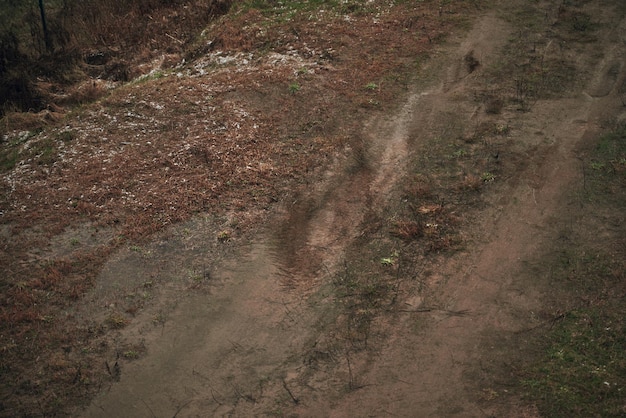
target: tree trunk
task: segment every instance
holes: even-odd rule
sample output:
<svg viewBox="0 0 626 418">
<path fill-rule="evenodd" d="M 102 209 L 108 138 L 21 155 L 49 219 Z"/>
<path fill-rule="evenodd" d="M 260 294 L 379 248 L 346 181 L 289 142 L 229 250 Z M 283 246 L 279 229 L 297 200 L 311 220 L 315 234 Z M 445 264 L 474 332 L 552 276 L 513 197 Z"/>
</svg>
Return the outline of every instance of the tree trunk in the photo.
<svg viewBox="0 0 626 418">
<path fill-rule="evenodd" d="M 41 16 L 44 39 L 45 45 L 47 52 L 52 52 L 52 43 L 50 37 L 50 35 L 48 31 L 43 0 L 39 0 L 39 5 Z"/>
</svg>

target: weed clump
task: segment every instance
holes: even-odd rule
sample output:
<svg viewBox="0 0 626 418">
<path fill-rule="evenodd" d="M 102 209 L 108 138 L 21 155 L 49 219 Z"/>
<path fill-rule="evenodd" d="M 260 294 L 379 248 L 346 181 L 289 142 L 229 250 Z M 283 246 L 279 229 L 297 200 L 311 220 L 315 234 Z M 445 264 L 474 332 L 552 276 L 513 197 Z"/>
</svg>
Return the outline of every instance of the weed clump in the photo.
<svg viewBox="0 0 626 418">
<path fill-rule="evenodd" d="M 407 220 L 401 220 L 394 222 L 390 232 L 390 234 L 401 239 L 407 241 L 413 240 L 420 237 L 424 235 L 424 226 L 415 221 Z"/>
<path fill-rule="evenodd" d="M 472 50 L 467 53 L 464 57 L 464 61 L 466 68 L 467 72 L 471 74 L 472 73 L 478 68 L 480 67 L 480 62 L 474 55 L 474 51 Z"/>
</svg>

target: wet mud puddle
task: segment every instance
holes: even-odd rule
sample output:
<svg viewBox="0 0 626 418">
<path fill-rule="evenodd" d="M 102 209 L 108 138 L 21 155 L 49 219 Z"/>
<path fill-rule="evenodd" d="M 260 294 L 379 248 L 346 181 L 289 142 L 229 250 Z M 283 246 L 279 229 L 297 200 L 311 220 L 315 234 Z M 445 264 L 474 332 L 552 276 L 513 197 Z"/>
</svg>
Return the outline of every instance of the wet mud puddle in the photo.
<svg viewBox="0 0 626 418">
<path fill-rule="evenodd" d="M 123 365 L 121 379 L 97 398 L 83 416 L 172 416 L 184 406 L 188 413 L 193 410 L 214 414 L 226 413 L 240 402 L 255 402 L 258 397 L 263 396 L 264 385 L 282 376 L 286 367 L 299 363 L 298 353 L 303 339 L 307 337 L 308 326 L 301 324 L 306 318 L 287 313 L 297 309 L 293 307 L 294 301 L 281 289 L 279 268 L 272 262 L 275 258 L 265 242 L 257 242 L 248 248 L 245 255 L 224 263 L 218 276 L 212 279 L 225 284 L 210 294 L 198 294 L 187 296 L 169 313 L 163 325 L 135 331 L 145 339 L 148 350 L 147 357 Z"/>
</svg>

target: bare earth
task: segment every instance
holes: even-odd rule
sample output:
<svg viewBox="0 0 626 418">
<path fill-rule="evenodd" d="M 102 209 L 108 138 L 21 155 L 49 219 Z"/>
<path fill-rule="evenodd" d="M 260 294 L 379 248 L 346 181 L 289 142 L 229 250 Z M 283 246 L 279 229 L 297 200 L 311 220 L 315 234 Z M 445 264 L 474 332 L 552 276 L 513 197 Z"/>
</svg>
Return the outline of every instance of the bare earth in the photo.
<svg viewBox="0 0 626 418">
<path fill-rule="evenodd" d="M 403 312 L 383 315 L 376 323 L 377 335 L 364 352 L 351 354 L 346 346 L 332 351 L 320 346 L 326 343 L 335 307 L 327 289 L 328 271 L 310 273 L 293 267 L 284 271 L 281 245 L 273 242 L 272 226 L 220 266 L 210 279 L 217 283 L 209 294 L 183 297 L 165 294 L 162 303 L 172 304 L 162 328 L 147 327 L 151 312 L 133 323 L 123 334 L 141 335 L 149 349 L 148 356 L 125 366 L 120 380 L 97 397 L 82 416 L 192 416 L 213 415 L 246 416 L 268 414 L 310 416 L 486 416 L 504 411 L 507 416 L 533 416 L 533 410 L 508 399 L 506 404 L 484 402 L 484 395 L 498 389 L 487 379 L 499 360 L 502 339 L 539 323 L 534 313 L 542 310 L 542 287 L 522 281 L 519 272 L 556 231 L 551 226 L 556 218 L 571 216 L 563 193 L 581 180 L 582 173 L 575 149 L 596 133 L 607 112 L 623 116 L 617 82 L 624 79 L 623 52 L 616 43 L 625 38 L 624 23 L 608 25 L 594 46 L 603 49 L 602 60 L 590 63 L 581 56 L 579 72 L 596 74 L 581 90 L 571 91 L 563 98 L 539 100 L 529 113 L 506 112 L 497 118 L 513 128 L 508 140 L 524 150 L 537 149 L 525 169 L 518 172 L 499 190 L 490 195 L 490 203 L 464 233 L 471 244 L 462 252 L 429 265 L 429 273 L 422 275 L 423 291 L 411 286 L 399 297 Z M 395 116 L 362 122 L 373 170 L 369 175 L 329 175 L 330 179 L 311 192 L 313 200 L 324 194 L 324 203 L 307 219 L 279 240 L 299 241 L 298 258 L 311 258 L 331 271 L 338 269 L 343 250 L 360 235 L 366 211 L 380 211 L 405 172 L 407 154 L 443 125 L 454 123 L 470 129 L 484 116 L 470 96 L 472 87 L 485 82 L 481 69 L 468 74 L 463 65 L 463 57 L 472 50 L 484 68 L 496 62 L 512 28 L 494 11 L 474 20 L 470 31 L 441 48 L 423 71 L 435 75 L 432 80 L 415 86 Z M 108 263 L 107 271 L 125 271 L 132 260 L 119 255 Z M 622 70 L 609 81 L 603 72 L 617 62 Z M 306 280 L 310 283 L 292 288 L 282 286 L 283 281 Z M 190 242 L 201 241 L 202 231 L 194 226 Z M 162 255 L 169 258 L 162 269 L 170 270 L 179 257 Z M 156 267 L 148 262 L 139 274 L 146 276 Z M 284 221 L 279 214 L 270 222 L 273 226 Z M 175 236 L 182 229 L 178 227 L 168 233 Z M 547 48 L 543 54 L 558 53 Z M 105 272 L 102 281 L 111 279 Z"/>
<path fill-rule="evenodd" d="M 516 74 L 502 75 L 511 39 L 521 36 L 504 1 L 472 16 L 469 28 L 456 30 L 426 59 L 396 109 L 357 121 L 359 141 L 330 156 L 323 172 L 315 172 L 308 186 L 273 205 L 262 226 L 246 237 L 216 239 L 216 234 L 233 226 L 231 220 L 199 215 L 168 228 L 141 245 L 120 249 L 107 259 L 93 288 L 78 301 L 74 317 L 98 317 L 104 320 L 124 296 L 143 288 L 150 299 L 126 326 L 112 332 L 118 355 L 109 354 L 106 365 L 113 379 L 103 384 L 91 403 L 74 411 L 75 416 L 92 417 L 292 416 L 371 417 L 401 416 L 428 417 L 539 416 L 537 409 L 507 389 L 510 367 L 532 354 L 534 339 L 546 321 L 551 291 L 528 267 L 561 235 L 563 226 L 578 222 L 580 204 L 572 194 L 585 181 L 579 153 L 600 134 L 608 120 L 623 120 L 626 114 L 622 100 L 626 79 L 626 20 L 618 21 L 612 9 L 597 1 L 583 6 L 597 26 L 594 40 L 571 47 L 566 42 L 536 38 L 536 55 L 544 62 L 572 62 L 576 76 L 556 93 L 528 97 L 527 102 L 506 102 L 492 113 L 477 92 L 499 95 L 515 89 Z M 457 223 L 456 250 L 418 253 L 414 244 L 399 244 L 386 234 L 411 203 L 405 192 L 411 179 L 428 177 L 419 162 L 428 161 L 429 149 L 450 136 L 456 141 L 449 153 L 473 148 L 477 137 L 480 155 L 450 175 L 469 186 L 478 181 L 482 198 L 461 214 L 453 198 L 415 205 L 424 215 L 446 210 Z M 352 302 L 350 276 L 379 277 L 391 284 L 384 296 L 369 305 Z M 559 18 L 559 8 L 545 1 L 546 26 Z M 433 221 L 425 224 L 425 235 L 441 227 Z M 467 57 L 474 57 L 479 64 L 472 68 Z M 486 136 L 480 136 L 484 126 L 492 127 Z M 191 292 L 189 282 L 198 283 Z"/>
</svg>

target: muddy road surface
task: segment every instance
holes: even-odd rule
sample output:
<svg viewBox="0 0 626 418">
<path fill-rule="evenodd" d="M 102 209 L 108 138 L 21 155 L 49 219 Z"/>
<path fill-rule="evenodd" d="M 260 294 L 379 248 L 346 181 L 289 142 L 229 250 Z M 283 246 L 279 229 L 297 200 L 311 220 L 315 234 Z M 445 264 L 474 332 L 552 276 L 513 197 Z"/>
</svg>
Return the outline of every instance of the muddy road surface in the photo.
<svg viewBox="0 0 626 418">
<path fill-rule="evenodd" d="M 140 283 L 163 283 L 157 297 L 118 335 L 119 341 L 140 341 L 147 353 L 134 361 L 111 357 L 106 363 L 116 377 L 78 415 L 86 417 L 297 416 L 406 416 L 434 417 L 537 416 L 537 411 L 503 386 L 504 369 L 524 356 L 534 335 L 525 331 L 540 327 L 546 287 L 524 274 L 525 265 L 559 232 L 554 225 L 575 217 L 578 206 L 566 192 L 585 179 L 576 151 L 597 136 L 608 118 L 623 118 L 626 23 L 601 2 L 588 2 L 582 6 L 593 22 L 603 22 L 585 42 L 549 35 L 564 13 L 555 2 L 542 2 L 544 17 L 534 28 L 524 28 L 523 13 L 501 1 L 473 17 L 469 29 L 460 29 L 426 59 L 396 111 L 362 121 L 359 143 L 353 143 L 346 156 L 339 156 L 322 178 L 292 200 L 281 202 L 260 231 L 246 242 L 215 244 L 214 223 L 201 217 L 174 227 L 137 249 L 120 251 L 108 261 L 87 301 L 122 293 L 129 274 Z M 444 141 L 450 141 L 449 158 L 463 159 L 477 142 L 479 156 L 449 176 L 469 187 L 483 188 L 480 203 L 466 208 L 441 196 L 438 204 L 416 206 L 424 214 L 453 206 L 462 243 L 449 251 L 433 251 L 423 256 L 387 237 L 386 230 L 401 216 L 407 179 L 420 174 L 420 161 Z M 536 65 L 568 64 L 551 70 L 568 78 L 555 77 L 549 86 L 531 88 L 517 70 Z M 200 289 L 191 293 L 178 284 L 177 277 L 197 276 Z M 521 44 L 533 58 L 509 65 Z M 426 222 L 422 235 L 441 226 Z"/>
</svg>

